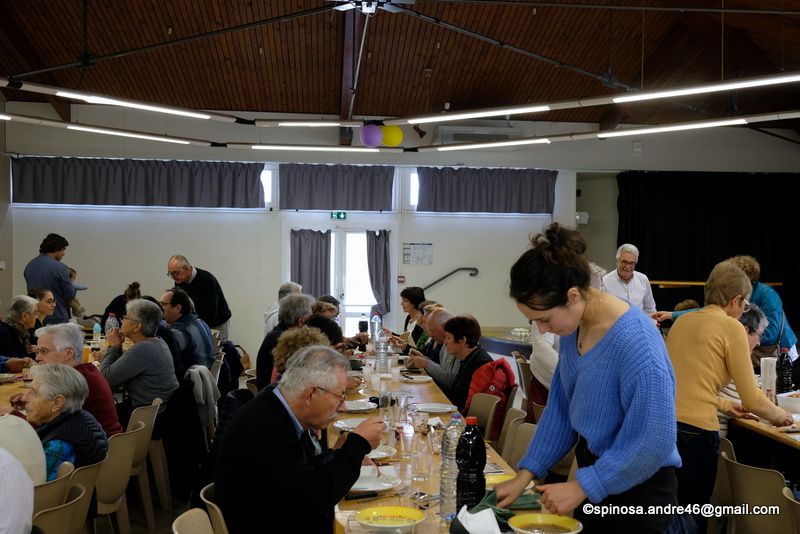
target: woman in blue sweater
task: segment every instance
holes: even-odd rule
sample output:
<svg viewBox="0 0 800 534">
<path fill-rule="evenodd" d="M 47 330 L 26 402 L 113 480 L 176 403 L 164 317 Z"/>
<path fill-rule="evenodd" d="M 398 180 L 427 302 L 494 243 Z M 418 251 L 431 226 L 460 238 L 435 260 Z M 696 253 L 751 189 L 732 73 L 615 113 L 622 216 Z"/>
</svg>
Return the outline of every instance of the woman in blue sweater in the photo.
<svg viewBox="0 0 800 534">
<path fill-rule="evenodd" d="M 512 268 L 510 292 L 520 310 L 542 332 L 552 332 L 561 337 L 558 362 L 551 386 L 547 406 L 534 437 L 514 479 L 496 486 L 499 507 L 510 505 L 532 479 L 544 479 L 548 472 L 574 445 L 578 468 L 575 481 L 537 486 L 544 504 L 552 513 L 565 514 L 575 510 L 575 517 L 584 523 L 586 532 L 664 532 L 669 516 L 647 514 L 648 507 L 676 504 L 677 483 L 674 469 L 682 464 L 675 445 L 675 380 L 661 335 L 641 310 L 611 295 L 590 287 L 590 268 L 583 254 L 587 246 L 578 232 L 560 227 L 555 222 L 543 234 L 533 238 L 533 247 L 521 256 Z M 588 504 L 637 507 L 630 512 L 606 515 L 592 514 Z"/>
</svg>

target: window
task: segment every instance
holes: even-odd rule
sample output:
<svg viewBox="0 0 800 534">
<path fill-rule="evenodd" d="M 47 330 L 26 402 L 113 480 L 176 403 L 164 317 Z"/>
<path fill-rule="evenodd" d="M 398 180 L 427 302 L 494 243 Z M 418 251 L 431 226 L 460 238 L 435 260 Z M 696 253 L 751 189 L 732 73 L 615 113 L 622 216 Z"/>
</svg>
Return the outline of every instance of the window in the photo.
<svg viewBox="0 0 800 534">
<path fill-rule="evenodd" d="M 365 230 L 333 230 L 331 236 L 331 282 L 332 294 L 341 300 L 339 322 L 345 335 L 353 335 L 357 330 L 358 322 L 363 312 L 369 319 L 371 307 L 377 303 L 372 292 L 368 271 L 366 239 Z"/>
<path fill-rule="evenodd" d="M 271 207 L 272 201 L 272 170 L 268 169 L 264 169 L 260 175 L 260 179 L 262 186 L 264 194 L 264 203 L 267 208 Z"/>
<path fill-rule="evenodd" d="M 419 179 L 417 171 L 410 173 L 409 188 L 409 202 L 410 206 L 416 208 L 418 203 L 419 191 Z"/>
</svg>

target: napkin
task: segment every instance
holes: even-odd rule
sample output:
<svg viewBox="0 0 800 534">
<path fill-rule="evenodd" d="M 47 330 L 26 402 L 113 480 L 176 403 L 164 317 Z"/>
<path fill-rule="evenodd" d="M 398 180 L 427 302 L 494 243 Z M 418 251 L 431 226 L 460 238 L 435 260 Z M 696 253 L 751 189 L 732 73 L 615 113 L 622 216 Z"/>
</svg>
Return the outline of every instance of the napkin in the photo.
<svg viewBox="0 0 800 534">
<path fill-rule="evenodd" d="M 483 499 L 474 507 L 470 511 L 471 514 L 488 510 L 492 510 L 499 528 L 504 531 L 508 529 L 508 520 L 515 514 L 510 510 L 515 509 L 540 509 L 541 505 L 539 501 L 541 496 L 537 493 L 520 495 L 511 505 L 508 509 L 501 508 L 497 507 L 497 497 L 494 490 L 487 490 Z"/>
<path fill-rule="evenodd" d="M 436 427 L 443 426 L 440 418 L 438 417 L 433 417 L 428 420 L 428 425 L 431 426 Z"/>
<path fill-rule="evenodd" d="M 462 528 L 462 529 L 471 534 L 501 534 L 501 532 L 494 514 L 491 509 L 485 509 L 476 513 L 472 513 L 468 511 L 466 505 L 462 507 L 457 516 L 457 520 Z"/>
</svg>

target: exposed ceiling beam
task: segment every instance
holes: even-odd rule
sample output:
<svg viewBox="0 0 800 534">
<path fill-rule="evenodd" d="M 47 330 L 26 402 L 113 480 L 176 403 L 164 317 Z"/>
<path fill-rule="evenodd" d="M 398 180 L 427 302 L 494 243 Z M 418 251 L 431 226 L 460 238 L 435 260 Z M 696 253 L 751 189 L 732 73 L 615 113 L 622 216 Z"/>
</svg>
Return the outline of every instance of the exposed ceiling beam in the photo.
<svg viewBox="0 0 800 534">
<path fill-rule="evenodd" d="M 550 8 L 579 9 L 614 11 L 667 12 L 680 13 L 715 13 L 759 15 L 779 15 L 783 16 L 800 15 L 800 10 L 751 9 L 723 7 L 719 8 L 688 6 L 684 7 L 674 6 L 669 7 L 663 6 L 643 6 L 612 4 L 588 3 L 544 2 L 538 2 L 515 0 L 418 0 L 420 4 L 425 3 L 467 4 L 490 5 L 509 7 Z"/>
<path fill-rule="evenodd" d="M 340 112 L 340 118 L 345 120 L 351 117 L 352 110 L 350 110 L 350 98 L 353 87 L 353 77 L 356 51 L 355 40 L 357 21 L 356 14 L 356 10 L 349 10 L 344 15 L 344 28 L 342 52 L 342 58 Z M 350 145 L 352 141 L 353 132 L 351 128 L 340 127 L 339 145 Z"/>
<path fill-rule="evenodd" d="M 9 55 L 11 60 L 22 69 L 29 70 L 32 63 L 41 64 L 40 60 L 30 48 L 23 54 L 15 43 L 26 43 L 27 41 L 21 33 L 15 24 L 11 23 L 12 19 L 7 9 L 8 3 L 0 3 L 0 50 Z M 71 122 L 71 109 L 70 104 L 51 95 L 46 95 L 46 99 L 64 122 Z M 41 78 L 44 83 L 60 85 L 52 75 L 46 75 Z"/>
</svg>

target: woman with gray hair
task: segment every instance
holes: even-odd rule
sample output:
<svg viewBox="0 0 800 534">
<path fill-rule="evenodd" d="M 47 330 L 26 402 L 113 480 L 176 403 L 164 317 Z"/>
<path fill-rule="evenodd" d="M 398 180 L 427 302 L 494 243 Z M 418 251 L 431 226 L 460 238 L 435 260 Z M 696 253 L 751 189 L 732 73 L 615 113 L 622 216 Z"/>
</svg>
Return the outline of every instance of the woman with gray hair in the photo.
<svg viewBox="0 0 800 534">
<path fill-rule="evenodd" d="M 20 372 L 22 368 L 31 363 L 29 359 L 35 352 L 35 347 L 30 344 L 30 334 L 28 330 L 35 325 L 38 312 L 38 301 L 26 295 L 19 295 L 12 298 L 7 309 L 7 318 L 0 323 L 0 357 L 4 355 L 5 359 L 0 358 L 0 366 L 5 367 L 12 372 Z"/>
<path fill-rule="evenodd" d="M 31 370 L 32 383 L 30 391 L 25 394 L 27 421 L 38 426 L 36 430 L 44 448 L 46 463 L 46 477 L 48 481 L 55 480 L 58 468 L 63 462 L 68 461 L 74 464 L 76 468 L 97 463 L 105 458 L 108 447 L 108 443 L 105 432 L 95 418 L 81 407 L 88 394 L 88 388 L 84 377 L 70 366 L 61 364 L 35 366 Z"/>
<path fill-rule="evenodd" d="M 166 402 L 179 385 L 175 374 L 172 356 L 165 342 L 154 335 L 162 317 L 161 309 L 156 304 L 144 299 L 135 299 L 128 302 L 126 306 L 127 313 L 123 318 L 120 328 L 107 333 L 108 349 L 100 364 L 100 370 L 112 387 L 124 386 L 129 396 L 128 400 L 118 407 L 120 423 L 126 425 L 132 409 L 141 406 L 150 405 L 156 397 Z M 126 338 L 134 342 L 131 348 L 123 353 L 122 346 Z"/>
</svg>

